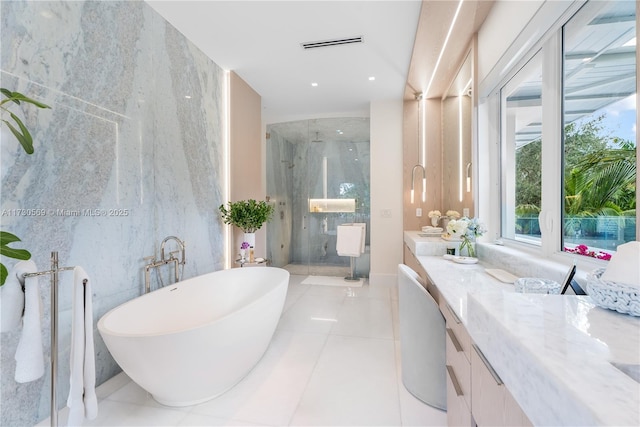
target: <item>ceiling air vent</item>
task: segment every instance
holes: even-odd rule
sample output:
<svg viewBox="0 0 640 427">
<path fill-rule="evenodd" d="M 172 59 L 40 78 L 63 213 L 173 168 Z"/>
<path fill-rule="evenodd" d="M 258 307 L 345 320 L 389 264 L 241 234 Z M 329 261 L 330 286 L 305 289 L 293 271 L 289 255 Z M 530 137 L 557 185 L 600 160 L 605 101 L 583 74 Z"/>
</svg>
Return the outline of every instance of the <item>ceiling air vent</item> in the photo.
<svg viewBox="0 0 640 427">
<path fill-rule="evenodd" d="M 346 44 L 363 43 L 363 36 L 356 36 L 358 37 L 353 37 L 329 40 L 300 43 L 304 50 L 326 47 L 344 45 Z"/>
</svg>

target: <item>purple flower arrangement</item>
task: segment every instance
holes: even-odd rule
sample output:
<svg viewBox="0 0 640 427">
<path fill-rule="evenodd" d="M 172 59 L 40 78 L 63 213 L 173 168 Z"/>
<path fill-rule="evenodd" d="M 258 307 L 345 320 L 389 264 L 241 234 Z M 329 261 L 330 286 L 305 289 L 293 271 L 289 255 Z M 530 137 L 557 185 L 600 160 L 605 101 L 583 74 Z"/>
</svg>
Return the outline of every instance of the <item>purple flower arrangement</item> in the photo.
<svg viewBox="0 0 640 427">
<path fill-rule="evenodd" d="M 244 243 L 243 241 L 240 248 L 244 250 L 249 249 L 250 246 L 248 242 L 244 241 Z"/>
<path fill-rule="evenodd" d="M 565 252 L 572 253 L 604 260 L 610 260 L 612 255 L 606 252 L 601 251 L 589 250 L 588 246 L 584 245 L 585 244 L 580 244 L 573 248 L 566 247 L 564 248 Z"/>
</svg>

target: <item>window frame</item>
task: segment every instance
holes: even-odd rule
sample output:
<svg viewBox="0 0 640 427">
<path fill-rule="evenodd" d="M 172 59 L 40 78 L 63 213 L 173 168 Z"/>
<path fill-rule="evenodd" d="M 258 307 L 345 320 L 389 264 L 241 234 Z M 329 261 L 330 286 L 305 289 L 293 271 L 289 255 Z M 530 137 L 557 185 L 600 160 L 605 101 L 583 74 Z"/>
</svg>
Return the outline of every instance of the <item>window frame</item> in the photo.
<svg viewBox="0 0 640 427">
<path fill-rule="evenodd" d="M 542 7 L 486 77 L 480 84 L 478 112 L 478 132 L 480 136 L 478 143 L 479 160 L 486 159 L 486 165 L 491 169 L 483 176 L 480 172 L 476 212 L 482 217 L 486 217 L 490 235 L 504 245 L 538 256 L 555 259 L 565 263 L 573 263 L 588 269 L 606 266 L 606 261 L 563 252 L 563 198 L 564 194 L 563 175 L 563 74 L 563 26 L 588 2 L 580 0 L 573 2 L 563 10 Z M 503 143 L 503 132 L 502 89 L 538 52 L 542 53 L 543 72 L 542 95 L 543 102 L 542 141 L 542 179 L 541 188 L 542 194 L 540 220 L 542 235 L 539 246 L 502 236 L 505 211 L 503 179 L 506 159 Z M 636 211 L 636 240 L 640 239 L 640 212 Z M 638 11 L 640 7 L 636 2 L 636 34 L 638 34 Z M 640 61 L 636 60 L 636 81 L 640 82 L 638 71 Z M 640 152 L 640 142 L 636 132 L 636 153 Z M 545 21 L 550 23 L 540 30 L 540 24 Z M 636 198 L 640 186 L 636 185 Z M 636 117 L 638 117 L 638 105 L 636 105 Z M 636 49 L 636 59 L 640 56 Z M 636 83 L 636 93 L 640 85 Z M 640 174 L 636 181 L 640 184 Z M 640 162 L 637 156 L 637 166 Z"/>
</svg>

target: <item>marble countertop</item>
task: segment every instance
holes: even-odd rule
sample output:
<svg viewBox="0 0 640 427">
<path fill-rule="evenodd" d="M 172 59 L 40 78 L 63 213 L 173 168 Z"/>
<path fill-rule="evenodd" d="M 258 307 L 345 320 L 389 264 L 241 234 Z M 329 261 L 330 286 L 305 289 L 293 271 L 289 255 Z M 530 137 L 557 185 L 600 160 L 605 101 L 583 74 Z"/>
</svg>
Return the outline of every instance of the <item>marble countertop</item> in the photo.
<svg viewBox="0 0 640 427">
<path fill-rule="evenodd" d="M 540 295 L 515 293 L 513 285 L 502 283 L 485 272 L 485 268 L 502 268 L 483 261 L 471 265 L 457 264 L 442 257 L 447 242 L 439 238 L 421 237 L 415 232 L 405 232 L 405 241 L 411 249 L 432 255 L 417 254 L 418 259 L 442 296 L 464 323 L 471 337 L 486 356 L 534 425 L 640 425 L 640 384 L 615 366 L 624 368 L 640 364 L 640 318 L 621 314 L 595 306 L 590 298 L 571 295 Z M 409 243 L 414 233 L 417 237 L 412 249 Z"/>
</svg>

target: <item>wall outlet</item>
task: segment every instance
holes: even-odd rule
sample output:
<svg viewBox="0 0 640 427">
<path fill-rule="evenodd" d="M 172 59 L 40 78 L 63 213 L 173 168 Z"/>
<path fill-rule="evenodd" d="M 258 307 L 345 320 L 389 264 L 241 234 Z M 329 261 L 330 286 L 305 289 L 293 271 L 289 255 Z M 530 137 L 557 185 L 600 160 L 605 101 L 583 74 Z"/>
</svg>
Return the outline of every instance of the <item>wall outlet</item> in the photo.
<svg viewBox="0 0 640 427">
<path fill-rule="evenodd" d="M 392 217 L 392 213 L 391 209 L 382 209 L 380 212 L 380 216 L 383 218 L 390 218 Z"/>
<path fill-rule="evenodd" d="M 416 217 L 421 217 L 422 215 L 422 208 L 416 208 Z"/>
<path fill-rule="evenodd" d="M 469 216 L 469 209 L 467 208 L 463 208 L 463 216 L 468 218 Z"/>
</svg>

